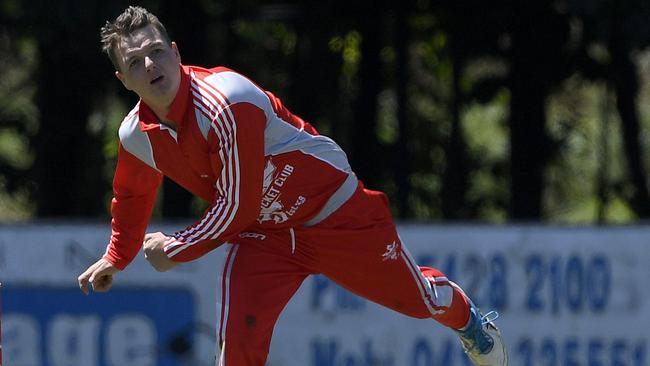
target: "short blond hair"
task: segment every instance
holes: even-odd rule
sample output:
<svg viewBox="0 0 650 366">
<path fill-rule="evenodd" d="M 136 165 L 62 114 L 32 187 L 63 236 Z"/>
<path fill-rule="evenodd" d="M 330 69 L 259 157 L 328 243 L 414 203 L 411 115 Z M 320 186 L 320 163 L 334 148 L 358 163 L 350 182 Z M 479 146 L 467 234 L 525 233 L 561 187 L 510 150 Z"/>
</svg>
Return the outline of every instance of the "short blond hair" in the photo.
<svg viewBox="0 0 650 366">
<path fill-rule="evenodd" d="M 171 45 L 171 41 L 164 26 L 157 17 L 144 8 L 137 6 L 128 6 L 113 22 L 107 21 L 100 31 L 102 51 L 107 54 L 109 58 L 116 70 L 120 70 L 119 64 L 116 53 L 116 49 L 119 42 L 122 38 L 128 36 L 135 30 L 140 29 L 149 25 L 153 25 L 167 43 Z"/>
</svg>

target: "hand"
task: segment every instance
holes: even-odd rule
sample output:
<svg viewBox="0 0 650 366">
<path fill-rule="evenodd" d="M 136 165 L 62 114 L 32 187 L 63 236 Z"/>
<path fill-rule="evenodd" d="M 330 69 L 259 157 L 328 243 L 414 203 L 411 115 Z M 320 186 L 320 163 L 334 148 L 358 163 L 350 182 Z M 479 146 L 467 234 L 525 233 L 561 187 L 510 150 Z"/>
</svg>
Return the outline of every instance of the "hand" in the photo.
<svg viewBox="0 0 650 366">
<path fill-rule="evenodd" d="M 155 233 L 149 233 L 145 235 L 143 245 L 144 256 L 149 262 L 153 268 L 160 272 L 165 272 L 175 267 L 177 263 L 168 258 L 168 257 L 164 250 L 164 243 L 169 238 L 159 231 Z"/>
<path fill-rule="evenodd" d="M 88 284 L 90 283 L 95 292 L 107 292 L 112 287 L 112 275 L 121 271 L 108 261 L 102 258 L 97 261 L 78 277 L 78 283 L 81 291 L 88 296 L 89 292 Z"/>
</svg>

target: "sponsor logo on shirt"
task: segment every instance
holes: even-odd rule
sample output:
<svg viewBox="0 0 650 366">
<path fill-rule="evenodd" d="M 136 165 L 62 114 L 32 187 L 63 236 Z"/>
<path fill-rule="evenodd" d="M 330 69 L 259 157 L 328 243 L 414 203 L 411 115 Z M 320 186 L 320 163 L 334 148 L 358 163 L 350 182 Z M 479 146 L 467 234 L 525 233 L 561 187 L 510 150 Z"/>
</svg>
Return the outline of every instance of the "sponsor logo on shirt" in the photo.
<svg viewBox="0 0 650 366">
<path fill-rule="evenodd" d="M 291 206 L 285 209 L 285 205 L 281 199 L 282 194 L 281 190 L 285 183 L 294 172 L 294 167 L 289 164 L 285 164 L 283 168 L 278 171 L 277 167 L 269 160 L 266 165 L 264 173 L 263 194 L 261 202 L 261 210 L 257 222 L 262 223 L 272 221 L 276 224 L 282 223 L 286 221 L 297 212 L 301 205 L 306 202 L 306 198 L 300 195 Z"/>
<path fill-rule="evenodd" d="M 400 254 L 399 251 L 399 247 L 396 241 L 386 246 L 386 252 L 382 255 L 383 261 L 391 260 L 395 260 L 399 258 Z"/>
</svg>

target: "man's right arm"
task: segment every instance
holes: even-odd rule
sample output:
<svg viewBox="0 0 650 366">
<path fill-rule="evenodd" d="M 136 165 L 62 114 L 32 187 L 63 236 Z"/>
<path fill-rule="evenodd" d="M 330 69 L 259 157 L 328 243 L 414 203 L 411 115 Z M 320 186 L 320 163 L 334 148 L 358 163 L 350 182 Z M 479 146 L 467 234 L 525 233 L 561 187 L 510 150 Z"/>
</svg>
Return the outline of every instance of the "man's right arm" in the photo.
<svg viewBox="0 0 650 366">
<path fill-rule="evenodd" d="M 113 183 L 113 190 L 114 196 L 111 203 L 112 226 L 112 235 L 103 259 L 111 263 L 120 270 L 124 269 L 138 253 L 142 246 L 144 236 L 155 202 L 158 190 L 163 178 L 161 173 L 143 162 L 127 151 L 120 145 L 118 160 Z"/>
<path fill-rule="evenodd" d="M 87 268 L 77 279 L 80 288 L 85 294 L 89 293 L 88 285 L 92 285 L 93 290 L 97 292 L 105 292 L 110 290 L 113 280 L 113 275 L 126 267 L 133 259 L 140 249 L 144 235 L 155 201 L 158 190 L 162 181 L 162 174 L 142 162 L 123 148 L 121 143 L 113 180 L 113 199 L 111 203 L 111 211 L 113 218 L 111 223 L 112 235 L 104 256 Z"/>
<path fill-rule="evenodd" d="M 162 174 L 142 162 L 124 149 L 120 143 L 118 159 L 113 185 L 114 196 L 111 204 L 112 220 L 112 234 L 105 255 L 86 269 L 78 278 L 79 287 L 85 294 L 89 293 L 88 284 L 92 285 L 93 290 L 97 292 L 106 292 L 111 288 L 113 275 L 126 267 L 133 259 L 142 245 L 144 234 L 154 206 L 156 195 L 162 179 Z"/>
</svg>

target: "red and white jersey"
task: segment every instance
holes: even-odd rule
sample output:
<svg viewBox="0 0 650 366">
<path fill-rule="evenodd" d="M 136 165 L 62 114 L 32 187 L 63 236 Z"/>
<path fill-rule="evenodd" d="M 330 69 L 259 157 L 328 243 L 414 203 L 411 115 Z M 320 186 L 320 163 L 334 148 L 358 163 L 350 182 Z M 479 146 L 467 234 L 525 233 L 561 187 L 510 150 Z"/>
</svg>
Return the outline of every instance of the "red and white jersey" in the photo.
<svg viewBox="0 0 650 366">
<path fill-rule="evenodd" d="M 113 183 L 114 197 L 112 201 L 112 235 L 104 258 L 123 270 L 140 250 L 163 174 L 211 204 L 203 216 L 192 225 L 171 235 L 164 249 L 172 260 L 182 262 L 198 258 L 246 229 L 260 230 L 314 225 L 341 206 L 353 193 L 358 183 L 350 168 L 346 155 L 332 139 L 320 135 L 312 126 L 288 111 L 274 95 L 261 89 L 247 78 L 227 68 L 206 69 L 192 66 L 182 66 L 180 87 L 167 118 L 177 123 L 176 132 L 161 124 L 150 108 L 141 100 L 126 117 L 119 128 L 120 147 L 117 166 Z"/>
</svg>

